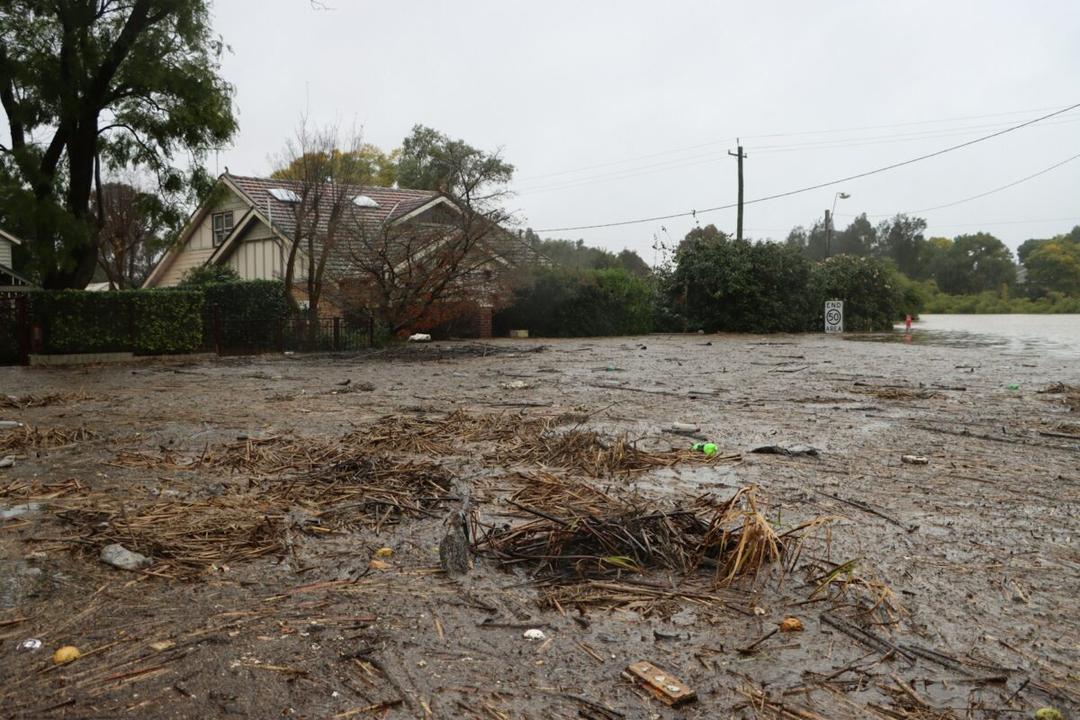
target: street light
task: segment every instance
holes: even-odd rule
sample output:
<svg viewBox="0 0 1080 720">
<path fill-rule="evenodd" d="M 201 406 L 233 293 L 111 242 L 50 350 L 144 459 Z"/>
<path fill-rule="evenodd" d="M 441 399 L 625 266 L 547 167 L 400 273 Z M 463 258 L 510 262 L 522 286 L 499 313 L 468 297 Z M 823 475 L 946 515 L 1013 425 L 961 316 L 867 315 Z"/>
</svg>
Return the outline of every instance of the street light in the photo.
<svg viewBox="0 0 1080 720">
<path fill-rule="evenodd" d="M 848 199 L 852 196 L 845 192 L 840 191 L 835 194 L 831 214 L 828 210 L 826 213 L 826 257 L 831 257 L 831 242 L 833 222 L 833 218 L 835 215 L 835 208 L 838 199 Z"/>
</svg>

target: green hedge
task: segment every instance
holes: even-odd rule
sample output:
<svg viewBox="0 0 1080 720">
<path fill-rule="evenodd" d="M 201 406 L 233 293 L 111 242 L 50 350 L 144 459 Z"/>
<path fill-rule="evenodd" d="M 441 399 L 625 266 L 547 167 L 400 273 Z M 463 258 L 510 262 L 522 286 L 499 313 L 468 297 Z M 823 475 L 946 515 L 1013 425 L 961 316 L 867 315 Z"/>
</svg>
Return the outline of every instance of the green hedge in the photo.
<svg viewBox="0 0 1080 720">
<path fill-rule="evenodd" d="M 46 353 L 134 352 L 138 354 L 178 354 L 196 351 L 201 347 L 203 338 L 202 308 L 203 298 L 202 293 L 191 291 L 137 290 L 101 292 L 89 292 L 78 290 L 38 291 L 30 294 L 30 313 L 32 322 L 43 327 Z"/>
<path fill-rule="evenodd" d="M 208 347 L 213 347 L 218 340 L 224 349 L 242 349 L 247 350 L 272 349 L 277 346 L 283 325 L 288 318 L 289 308 L 284 296 L 284 286 L 281 281 L 256 280 L 208 284 L 202 287 L 205 298 L 205 329 Z"/>
<path fill-rule="evenodd" d="M 652 289 L 647 281 L 622 268 L 579 270 L 564 268 L 546 268 L 537 271 L 531 282 L 516 293 L 514 303 L 495 317 L 496 333 L 512 329 L 526 329 L 534 336 L 547 337 L 609 336 L 650 333 L 652 318 Z"/>
</svg>

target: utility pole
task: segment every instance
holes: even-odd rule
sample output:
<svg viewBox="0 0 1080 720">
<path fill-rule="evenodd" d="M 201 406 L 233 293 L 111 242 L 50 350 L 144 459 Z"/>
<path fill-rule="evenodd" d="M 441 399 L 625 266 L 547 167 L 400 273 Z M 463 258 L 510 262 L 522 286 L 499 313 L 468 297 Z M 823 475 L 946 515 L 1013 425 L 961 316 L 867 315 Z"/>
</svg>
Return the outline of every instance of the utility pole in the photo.
<svg viewBox="0 0 1080 720">
<path fill-rule="evenodd" d="M 744 186 L 743 161 L 747 156 L 744 152 L 739 139 L 737 137 L 737 153 L 727 152 L 731 156 L 737 157 L 738 165 L 738 201 L 737 224 L 737 240 L 742 241 L 743 237 L 744 197 Z"/>
<path fill-rule="evenodd" d="M 825 257 L 827 258 L 831 256 L 831 248 L 832 222 L 831 213 L 829 209 L 825 209 L 825 241 L 826 246 L 825 251 Z"/>
</svg>

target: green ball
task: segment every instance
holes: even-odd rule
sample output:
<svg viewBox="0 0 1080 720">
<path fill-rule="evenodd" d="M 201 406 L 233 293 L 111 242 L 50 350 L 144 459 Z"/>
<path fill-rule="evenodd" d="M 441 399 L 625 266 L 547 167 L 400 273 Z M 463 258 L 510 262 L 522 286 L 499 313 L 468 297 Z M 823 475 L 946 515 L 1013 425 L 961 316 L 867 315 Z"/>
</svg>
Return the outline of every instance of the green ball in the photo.
<svg viewBox="0 0 1080 720">
<path fill-rule="evenodd" d="M 707 443 L 703 445 L 702 450 L 707 456 L 715 455 L 718 451 L 718 446 L 713 443 Z"/>
</svg>

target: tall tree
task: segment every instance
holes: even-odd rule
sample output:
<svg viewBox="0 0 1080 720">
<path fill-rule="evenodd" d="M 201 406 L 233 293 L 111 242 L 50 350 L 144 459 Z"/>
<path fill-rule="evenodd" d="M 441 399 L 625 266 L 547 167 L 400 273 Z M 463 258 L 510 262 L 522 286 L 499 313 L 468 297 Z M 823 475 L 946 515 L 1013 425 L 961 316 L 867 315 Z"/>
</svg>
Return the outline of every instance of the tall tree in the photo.
<svg viewBox="0 0 1080 720">
<path fill-rule="evenodd" d="M 869 221 L 865 213 L 855 218 L 844 230 L 835 234 L 832 243 L 832 251 L 834 255 L 845 254 L 863 257 L 869 255 L 876 239 L 876 230 Z"/>
<path fill-rule="evenodd" d="M 231 105 L 232 88 L 219 77 L 219 59 L 225 45 L 210 29 L 207 0 L 7 0 L 0 11 L 0 94 L 11 142 L 0 145 L 0 216 L 30 242 L 31 271 L 47 287 L 82 287 L 90 280 L 98 260 L 98 240 L 91 216 L 92 191 L 103 167 L 145 167 L 154 173 L 164 195 L 178 198 L 190 189 L 206 189 L 210 184 L 199 164 L 209 150 L 226 142 L 237 128 Z M 195 160 L 193 172 L 175 166 L 174 157 L 182 151 Z"/>
<path fill-rule="evenodd" d="M 1041 242 L 1027 253 L 1024 263 L 1028 273 L 1027 282 L 1032 295 L 1041 295 L 1051 291 L 1080 297 L 1080 226 L 1076 226 L 1072 231 Z"/>
<path fill-rule="evenodd" d="M 285 271 L 284 285 L 287 301 L 295 307 L 294 288 L 298 259 L 303 261 L 309 337 L 313 341 L 318 328 L 319 308 L 325 286 L 327 264 L 338 252 L 338 247 L 349 232 L 354 201 L 363 186 L 370 184 L 370 168 L 359 151 L 362 146 L 358 136 L 349 137 L 345 150 L 339 149 L 339 134 L 336 128 L 312 130 L 304 120 L 298 129 L 295 140 L 288 143 L 281 167 L 274 175 L 289 180 L 288 187 L 295 195 L 295 202 L 291 203 L 293 231 Z"/>
<path fill-rule="evenodd" d="M 892 219 L 883 222 L 877 227 L 875 254 L 879 257 L 892 259 L 900 271 L 909 277 L 917 277 L 920 249 L 925 241 L 923 234 L 927 225 L 925 219 L 899 214 Z"/>
<path fill-rule="evenodd" d="M 417 126 L 403 144 L 398 179 L 401 187 L 439 190 L 450 198 L 453 206 L 430 212 L 438 217 L 422 217 L 406 222 L 375 222 L 354 214 L 348 244 L 352 255 L 351 263 L 360 280 L 353 280 L 355 301 L 395 333 L 448 319 L 466 304 L 479 300 L 493 305 L 508 299 L 507 268 L 523 264 L 523 256 L 532 253 L 528 243 L 503 227 L 511 218 L 502 205 L 514 168 L 496 154 L 476 149 L 460 141 L 452 141 L 433 129 Z M 491 269 L 498 266 L 499 277 Z"/>
<path fill-rule="evenodd" d="M 935 277 L 941 290 L 951 294 L 965 294 L 1001 290 L 1003 285 L 1012 286 L 1016 279 L 1016 271 L 1011 252 L 999 239 L 987 233 L 979 233 L 955 237 L 944 255 L 944 267 L 936 271 Z"/>
<path fill-rule="evenodd" d="M 143 192 L 130 184 L 121 182 L 108 182 L 103 185 L 94 209 L 98 225 L 97 240 L 100 250 L 99 264 L 112 286 L 118 289 L 136 288 L 140 286 L 160 257 L 165 245 L 161 232 L 163 228 L 161 201 L 154 193 Z"/>
<path fill-rule="evenodd" d="M 315 162 L 323 166 L 333 165 L 336 174 L 340 175 L 344 172 L 362 175 L 369 184 L 380 187 L 393 187 L 397 181 L 397 165 L 401 150 L 397 149 L 387 153 L 375 145 L 363 143 L 357 149 L 345 151 L 336 148 L 332 150 L 330 156 L 315 159 L 295 158 L 289 162 L 288 166 L 277 169 L 271 174 L 274 179 L 298 179 L 305 174 L 305 165 Z"/>
<path fill-rule="evenodd" d="M 461 140 L 453 140 L 441 132 L 422 125 L 416 125 L 409 136 L 403 141 L 398 167 L 398 184 L 404 188 L 440 191 L 460 201 L 473 205 L 506 196 L 506 186 L 512 178 L 514 167 L 502 159 L 498 151 L 489 152 L 478 149 Z"/>
</svg>

